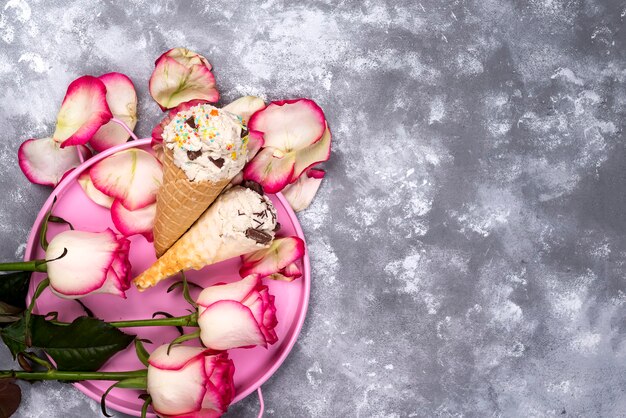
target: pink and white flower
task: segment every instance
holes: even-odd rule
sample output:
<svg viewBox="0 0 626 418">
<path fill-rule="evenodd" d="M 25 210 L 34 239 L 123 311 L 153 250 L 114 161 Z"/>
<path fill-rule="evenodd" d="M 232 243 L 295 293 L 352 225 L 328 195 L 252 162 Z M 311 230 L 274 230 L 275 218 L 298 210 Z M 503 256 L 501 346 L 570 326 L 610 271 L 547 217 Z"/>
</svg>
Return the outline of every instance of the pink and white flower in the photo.
<svg viewBox="0 0 626 418">
<path fill-rule="evenodd" d="M 129 256 L 130 241 L 125 238 L 114 233 L 111 228 L 99 233 L 70 230 L 59 233 L 51 240 L 46 251 L 46 260 L 54 260 L 47 263 L 47 272 L 53 292 L 62 298 L 75 299 L 94 293 L 107 293 L 120 296 L 125 298 L 125 291 L 129 289 L 132 277 Z"/>
<path fill-rule="evenodd" d="M 241 256 L 242 262 L 242 266 L 239 272 L 242 277 L 250 275 L 257 275 L 261 277 L 269 277 L 276 280 L 292 281 L 302 276 L 302 273 L 296 262 L 304 256 L 305 252 L 305 245 L 303 240 L 295 235 L 291 237 L 278 238 L 273 241 L 269 248 L 263 249 Z"/>
<path fill-rule="evenodd" d="M 156 414 L 163 418 L 216 418 L 225 413 L 235 394 L 233 379 L 235 368 L 233 363 L 226 352 L 216 354 L 209 350 L 198 347 L 180 346 L 173 346 L 168 354 L 168 348 L 166 344 L 158 348 L 150 355 L 147 378 L 147 390 L 152 399 L 152 406 Z"/>
<path fill-rule="evenodd" d="M 175 48 L 166 52 L 155 61 L 155 68 L 149 82 L 150 94 L 163 110 L 171 109 L 182 103 L 192 100 L 205 100 L 211 102 L 218 102 L 219 94 L 215 84 L 215 78 L 211 71 L 212 67 L 206 58 L 199 54 L 185 48 Z"/>
<path fill-rule="evenodd" d="M 251 347 L 259 345 L 266 347 L 275 343 L 278 339 L 275 330 L 277 323 L 274 296 L 269 293 L 267 286 L 263 285 L 260 277 L 252 275 L 233 283 L 214 285 L 203 290 L 197 300 L 199 317 L 198 322 L 201 331 L 200 338 L 206 347 L 215 350 L 224 350 L 241 347 Z"/>
</svg>

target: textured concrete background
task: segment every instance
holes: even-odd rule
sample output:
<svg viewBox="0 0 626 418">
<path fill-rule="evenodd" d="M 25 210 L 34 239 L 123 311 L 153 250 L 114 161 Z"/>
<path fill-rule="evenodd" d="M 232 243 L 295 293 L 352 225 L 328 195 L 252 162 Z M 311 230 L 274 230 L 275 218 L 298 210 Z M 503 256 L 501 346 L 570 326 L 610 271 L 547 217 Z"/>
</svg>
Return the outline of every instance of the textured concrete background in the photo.
<svg viewBox="0 0 626 418">
<path fill-rule="evenodd" d="M 161 113 L 146 91 L 154 59 L 171 46 L 186 46 L 205 54 L 213 64 L 224 103 L 246 93 L 270 98 L 312 97 L 324 108 L 334 135 L 333 155 L 320 193 L 312 207 L 300 216 L 312 252 L 313 284 L 310 312 L 298 343 L 284 365 L 264 387 L 268 416 L 290 417 L 555 416 L 626 416 L 626 281 L 624 277 L 626 254 L 626 153 L 624 125 L 626 118 L 626 3 L 620 0 L 530 0 L 311 2 L 306 6 L 287 1 L 160 2 L 136 0 L 119 7 L 111 2 L 11 0 L 0 5 L 0 125 L 1 191 L 0 230 L 2 259 L 21 257 L 30 225 L 49 190 L 29 184 L 17 168 L 16 149 L 22 140 L 51 134 L 56 113 L 68 83 L 79 75 L 121 70 L 135 80 L 140 97 L 139 136 L 147 136 Z M 69 386 L 49 383 L 26 386 L 19 417 L 97 417 L 97 405 Z M 232 407 L 228 417 L 251 417 L 258 408 L 253 396 Z M 8 352 L 2 351 L 1 367 L 10 365 Z"/>
</svg>

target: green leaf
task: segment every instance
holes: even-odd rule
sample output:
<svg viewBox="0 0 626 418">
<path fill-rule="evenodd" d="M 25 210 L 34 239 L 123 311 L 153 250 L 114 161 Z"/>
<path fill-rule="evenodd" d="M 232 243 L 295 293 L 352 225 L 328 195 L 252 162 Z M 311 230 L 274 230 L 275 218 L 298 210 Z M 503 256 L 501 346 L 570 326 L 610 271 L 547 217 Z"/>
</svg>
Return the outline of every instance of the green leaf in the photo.
<svg viewBox="0 0 626 418">
<path fill-rule="evenodd" d="M 18 354 L 26 350 L 27 346 L 26 347 L 25 340 L 26 330 L 24 318 L 22 317 L 19 321 L 15 322 L 1 330 L 0 331 L 0 336 L 7 347 L 8 347 L 12 354 L 14 359 L 15 359 Z"/>
<path fill-rule="evenodd" d="M 22 311 L 27 307 L 25 301 L 28 290 L 29 283 L 32 272 L 28 272 L 19 272 L 4 274 L 0 275 L 0 302 L 2 302 L 13 307 L 18 308 Z M 4 313 L 6 312 L 0 309 L 0 313 Z"/>
<path fill-rule="evenodd" d="M 64 326 L 50 323 L 41 316 L 36 316 L 32 323 L 32 342 L 34 347 L 41 348 L 51 356 L 56 363 L 58 370 L 71 371 L 97 371 L 111 356 L 124 349 L 134 340 L 135 336 L 126 334 L 118 329 L 97 318 L 81 317 L 74 320 L 70 325 Z"/>
<path fill-rule="evenodd" d="M 135 337 L 127 334 L 99 319 L 86 317 L 79 317 L 68 325 L 59 325 L 46 320 L 44 315 L 31 315 L 31 333 L 32 347 L 42 349 L 55 361 L 58 370 L 67 371 L 97 371 L 111 356 L 124 349 L 133 341 Z M 28 347 L 25 341 L 26 332 L 25 321 L 21 320 L 0 331 L 1 338 L 9 348 L 14 357 Z"/>
</svg>

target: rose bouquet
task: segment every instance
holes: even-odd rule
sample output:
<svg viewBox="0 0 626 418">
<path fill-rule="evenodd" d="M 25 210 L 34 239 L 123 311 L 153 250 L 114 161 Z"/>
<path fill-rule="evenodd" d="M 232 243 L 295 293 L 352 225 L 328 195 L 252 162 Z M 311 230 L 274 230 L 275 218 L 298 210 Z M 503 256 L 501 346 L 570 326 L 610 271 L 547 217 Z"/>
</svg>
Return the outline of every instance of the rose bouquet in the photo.
<svg viewBox="0 0 626 418">
<path fill-rule="evenodd" d="M 276 299 L 264 280 L 290 282 L 301 277 L 305 244 L 298 236 L 285 236 L 270 198 L 264 194 L 282 192 L 294 210 L 301 211 L 310 205 L 326 173 L 317 166 L 330 157 L 331 134 L 322 109 L 311 99 L 280 100 L 267 104 L 260 98 L 247 95 L 223 107 L 213 106 L 220 98 L 211 64 L 201 55 L 184 48 L 175 48 L 158 57 L 149 84 L 149 92 L 166 115 L 152 131 L 151 148 L 126 148 L 102 158 L 81 171 L 76 180 L 89 199 L 110 212 L 111 226 L 95 230 L 78 230 L 67 220 L 48 211 L 39 231 L 39 243 L 45 255 L 42 259 L 0 264 L 0 271 L 13 272 L 0 276 L 0 335 L 21 369 L 0 371 L 0 389 L 18 395 L 4 398 L 2 408 L 10 416 L 19 405 L 19 389 L 13 379 L 70 381 L 101 380 L 113 382 L 102 395 L 102 411 L 107 416 L 106 397 L 113 388 L 141 390 L 144 417 L 150 408 L 160 417 L 220 417 L 235 396 L 234 364 L 227 350 L 270 346 L 279 340 Z M 121 73 L 109 73 L 98 77 L 82 76 L 71 83 L 57 115 L 56 126 L 51 137 L 24 141 L 18 152 L 19 166 L 32 183 L 55 187 L 73 170 L 95 154 L 137 138 L 133 132 L 137 119 L 137 98 L 133 82 Z M 189 313 L 178 317 L 159 310 L 150 318 L 105 321 L 95 317 L 87 305 L 93 294 L 126 298 L 129 291 L 146 290 L 162 280 L 177 276 L 181 279 L 168 286 L 167 292 L 181 291 L 181 303 L 189 305 Z M 188 281 L 183 271 L 194 270 L 232 258 L 240 259 L 239 280 L 220 281 L 204 288 Z M 37 312 L 36 301 L 46 291 L 79 305 L 85 313 L 69 322 L 61 321 L 57 312 Z M 124 331 L 152 326 L 176 328 L 180 335 L 149 353 L 143 344 L 152 344 Z M 132 270 L 133 236 L 154 244 L 157 260 L 144 272 Z M 116 354 L 133 346 L 143 369 L 114 371 L 99 370 Z M 25 304 L 32 271 L 44 276 Z M 48 241 L 50 223 L 67 226 Z"/>
</svg>

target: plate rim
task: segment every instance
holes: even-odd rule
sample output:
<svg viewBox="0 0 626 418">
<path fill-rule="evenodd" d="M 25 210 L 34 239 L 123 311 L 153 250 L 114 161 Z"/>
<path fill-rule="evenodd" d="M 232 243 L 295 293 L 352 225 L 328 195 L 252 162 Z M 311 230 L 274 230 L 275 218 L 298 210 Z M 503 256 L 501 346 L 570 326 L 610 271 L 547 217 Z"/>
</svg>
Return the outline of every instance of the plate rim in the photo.
<svg viewBox="0 0 626 418">
<path fill-rule="evenodd" d="M 302 260 L 304 269 L 302 278 L 304 285 L 302 305 L 295 322 L 295 330 L 288 341 L 286 347 L 277 359 L 273 361 L 272 366 L 251 385 L 249 389 L 240 393 L 236 393 L 231 405 L 238 402 L 257 390 L 274 374 L 287 358 L 300 335 L 309 307 L 311 280 L 311 273 L 308 246 L 298 218 L 282 193 L 276 193 L 275 195 L 284 207 L 292 222 L 297 235 L 305 242 L 305 252 Z M 140 147 L 152 144 L 152 138 L 142 138 L 135 140 L 131 140 L 127 142 L 110 148 L 84 161 L 67 175 L 62 180 L 52 191 L 42 206 L 37 215 L 30 230 L 24 254 L 24 261 L 30 261 L 33 252 L 39 242 L 38 238 L 40 226 L 47 212 L 54 202 L 56 197 L 78 178 L 83 171 L 97 162 L 117 152 L 132 148 Z M 110 402 L 106 403 L 111 409 L 137 417 L 138 411 Z M 72 385 L 93 400 L 99 402 L 100 397 L 79 382 Z M 33 284 L 31 282 L 26 299 L 28 304 L 30 301 Z"/>
</svg>

